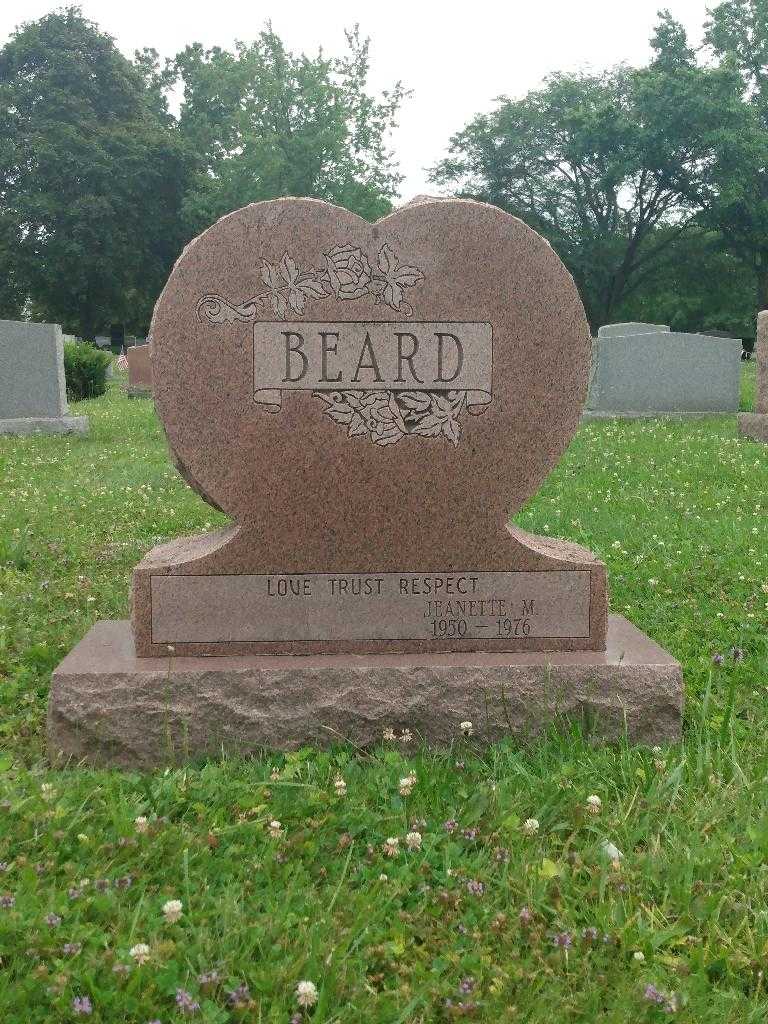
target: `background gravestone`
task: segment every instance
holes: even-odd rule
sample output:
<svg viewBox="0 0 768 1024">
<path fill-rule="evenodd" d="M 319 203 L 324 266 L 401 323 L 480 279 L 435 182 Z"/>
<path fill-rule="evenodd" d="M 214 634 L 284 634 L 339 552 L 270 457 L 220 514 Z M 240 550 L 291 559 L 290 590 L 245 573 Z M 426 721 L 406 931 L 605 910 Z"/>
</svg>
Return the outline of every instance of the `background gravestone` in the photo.
<svg viewBox="0 0 768 1024">
<path fill-rule="evenodd" d="M 586 391 L 591 342 L 576 286 L 550 246 L 526 225 L 493 207 L 462 200 L 413 203 L 373 225 L 320 201 L 291 199 L 255 204 L 222 219 L 186 248 L 155 308 L 151 333 L 155 401 L 175 463 L 197 493 L 232 517 L 232 525 L 213 533 L 170 542 L 150 551 L 133 573 L 133 637 L 125 623 L 99 623 L 55 672 L 49 719 L 53 752 L 154 764 L 170 736 L 182 736 L 189 753 L 348 739 L 367 744 L 396 719 L 434 743 L 448 741 L 462 720 L 483 721 L 482 737 L 542 729 L 558 711 L 597 716 L 603 735 L 672 736 L 680 729 L 681 667 L 625 620 L 607 615 L 605 567 L 590 552 L 566 540 L 536 537 L 510 525 L 508 520 L 539 487 L 576 432 Z"/>
<path fill-rule="evenodd" d="M 768 311 L 763 311 L 758 314 L 757 337 L 755 352 L 757 364 L 757 382 L 756 405 L 754 413 L 740 413 L 738 418 L 739 432 L 743 435 L 757 441 L 768 443 Z"/>
<path fill-rule="evenodd" d="M 700 413 L 735 413 L 739 405 L 741 346 L 740 340 L 674 332 L 662 327 L 646 333 L 629 334 L 623 331 L 603 334 L 603 327 L 594 345 L 592 378 L 587 406 L 587 416 L 617 416 Z M 629 325 L 608 325 L 623 328 Z"/>
<path fill-rule="evenodd" d="M 134 345 L 127 349 L 126 355 L 128 363 L 128 379 L 126 387 L 126 394 L 130 397 L 151 397 L 153 388 L 152 363 L 152 355 L 151 344 Z"/>
<path fill-rule="evenodd" d="M 619 337 L 627 335 L 644 334 L 660 332 L 669 332 L 671 328 L 667 325 L 661 325 L 637 322 L 609 324 L 601 326 L 598 331 L 598 338 L 613 337 Z"/>
<path fill-rule="evenodd" d="M 0 320 L 0 433 L 9 434 L 86 432 L 88 428 L 88 418 L 68 416 L 64 370 L 62 335 L 60 325 Z"/>
</svg>

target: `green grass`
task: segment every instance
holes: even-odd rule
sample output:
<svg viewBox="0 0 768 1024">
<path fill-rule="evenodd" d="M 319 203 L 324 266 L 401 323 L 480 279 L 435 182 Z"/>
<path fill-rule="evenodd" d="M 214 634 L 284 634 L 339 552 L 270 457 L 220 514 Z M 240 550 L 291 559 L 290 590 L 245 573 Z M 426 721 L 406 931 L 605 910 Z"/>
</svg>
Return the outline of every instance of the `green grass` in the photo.
<svg viewBox="0 0 768 1024">
<path fill-rule="evenodd" d="M 76 768 L 56 773 L 45 761 L 44 722 L 50 670 L 98 618 L 127 616 L 129 573 L 143 552 L 158 541 L 221 522 L 171 470 L 151 402 L 123 399 L 114 387 L 106 397 L 75 408 L 92 418 L 89 438 L 0 439 L 0 895 L 0 1019 L 6 1024 L 77 1020 L 73 999 L 88 996 L 94 1022 L 285 1022 L 295 1014 L 319 1022 L 399 1024 L 455 1020 L 643 1024 L 671 1017 L 643 995 L 650 983 L 674 1001 L 674 1020 L 756 1024 L 768 1019 L 768 709 L 768 447 L 737 439 L 734 416 L 690 421 L 599 421 L 586 424 L 541 492 L 517 518 L 528 529 L 576 540 L 602 555 L 610 568 L 611 604 L 678 657 L 684 664 L 687 697 L 684 741 L 671 749 L 595 748 L 576 732 L 482 749 L 457 736 L 453 750 L 436 754 L 396 740 L 364 753 L 348 747 L 179 768 L 147 775 Z M 315 982 L 320 997 L 313 1009 L 298 1011 L 294 988 L 302 978 Z M 169 898 L 183 901 L 181 920 L 166 923 L 161 908 Z M 200 1010 L 185 1015 L 174 1000 L 179 987 L 190 993 Z M 150 945 L 150 962 L 137 966 L 128 951 L 139 942 Z M 625 855 L 614 865 L 600 847 L 608 839 Z M 399 780 L 413 771 L 417 780 L 410 795 L 400 795 Z M 389 836 L 399 838 L 398 856 L 387 858 L 381 846 Z M 404 848 L 409 830 L 423 835 L 421 850 Z M 245 982 L 249 991 L 233 1005 L 226 994 Z M 600 795 L 601 813 L 587 812 L 588 795 Z M 522 826 L 529 817 L 540 821 L 538 833 L 528 836 Z M 281 821 L 280 836 L 270 836 L 269 821 Z M 338 774 L 346 781 L 346 795 L 335 792 Z"/>
</svg>

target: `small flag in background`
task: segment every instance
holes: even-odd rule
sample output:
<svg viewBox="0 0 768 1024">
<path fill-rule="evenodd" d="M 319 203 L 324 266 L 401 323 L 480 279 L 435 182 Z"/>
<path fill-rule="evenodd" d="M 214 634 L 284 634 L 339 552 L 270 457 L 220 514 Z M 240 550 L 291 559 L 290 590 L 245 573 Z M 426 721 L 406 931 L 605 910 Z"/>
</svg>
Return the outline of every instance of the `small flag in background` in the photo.
<svg viewBox="0 0 768 1024">
<path fill-rule="evenodd" d="M 128 361 L 124 345 L 117 360 L 117 365 L 118 369 L 123 371 L 128 369 Z"/>
</svg>

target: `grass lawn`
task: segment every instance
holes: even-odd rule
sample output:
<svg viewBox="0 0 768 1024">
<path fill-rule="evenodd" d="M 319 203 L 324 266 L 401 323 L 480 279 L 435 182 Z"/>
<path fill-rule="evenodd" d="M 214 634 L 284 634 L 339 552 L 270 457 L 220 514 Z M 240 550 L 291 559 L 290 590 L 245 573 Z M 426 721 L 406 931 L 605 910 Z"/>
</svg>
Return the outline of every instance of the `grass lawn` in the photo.
<svg viewBox="0 0 768 1024">
<path fill-rule="evenodd" d="M 509 741 L 484 751 L 458 735 L 453 750 L 435 755 L 399 738 L 364 753 L 348 747 L 174 769 L 149 775 L 81 769 L 53 772 L 45 761 L 44 726 L 50 670 L 98 618 L 127 617 L 129 571 L 155 542 L 220 522 L 171 469 L 151 401 L 123 399 L 115 385 L 107 396 L 72 409 L 92 417 L 89 438 L 0 438 L 0 1019 L 6 1024 L 80 1020 L 119 1022 L 331 1022 L 389 1024 L 443 1021 L 598 1022 L 766 1022 L 768 1015 L 768 447 L 737 439 L 734 417 L 679 421 L 593 421 L 583 427 L 557 470 L 517 520 L 529 530 L 574 539 L 602 555 L 609 567 L 611 604 L 684 662 L 687 698 L 684 741 L 671 749 L 595 748 L 578 735 L 550 736 L 528 747 Z M 295 986 L 304 979 L 317 986 L 317 1003 L 300 1007 Z M 745 408 L 754 394 L 753 364 L 745 368 Z"/>
</svg>

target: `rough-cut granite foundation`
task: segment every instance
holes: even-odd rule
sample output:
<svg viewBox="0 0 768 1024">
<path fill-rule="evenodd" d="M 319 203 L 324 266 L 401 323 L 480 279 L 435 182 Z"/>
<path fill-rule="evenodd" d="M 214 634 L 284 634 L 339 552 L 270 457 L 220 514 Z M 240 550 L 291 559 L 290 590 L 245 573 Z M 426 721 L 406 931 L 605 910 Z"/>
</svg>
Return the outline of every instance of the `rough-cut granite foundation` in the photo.
<svg viewBox="0 0 768 1024">
<path fill-rule="evenodd" d="M 740 413 L 738 416 L 738 427 L 740 435 L 759 442 L 768 443 L 768 414 L 752 413 Z"/>
<path fill-rule="evenodd" d="M 49 752 L 58 763 L 70 759 L 148 768 L 228 752 L 248 754 L 262 748 L 291 749 L 308 743 L 323 745 L 346 740 L 363 745 L 379 741 L 385 728 L 407 728 L 431 745 L 448 744 L 460 734 L 460 722 L 471 720 L 478 742 L 491 742 L 509 734 L 532 736 L 551 725 L 553 718 L 584 720 L 595 735 L 610 742 L 626 733 L 631 741 L 655 744 L 679 739 L 682 709 L 682 671 L 678 662 L 623 618 L 611 615 L 606 652 L 488 653 L 397 655 L 256 656 L 136 658 L 129 622 L 98 622 L 54 672 L 49 710 Z"/>
</svg>

